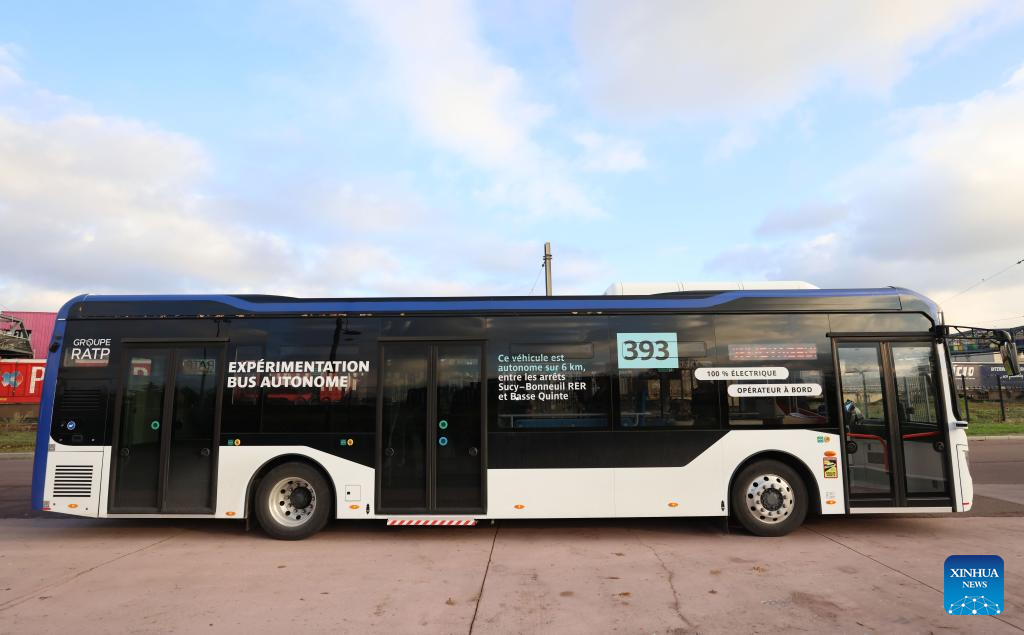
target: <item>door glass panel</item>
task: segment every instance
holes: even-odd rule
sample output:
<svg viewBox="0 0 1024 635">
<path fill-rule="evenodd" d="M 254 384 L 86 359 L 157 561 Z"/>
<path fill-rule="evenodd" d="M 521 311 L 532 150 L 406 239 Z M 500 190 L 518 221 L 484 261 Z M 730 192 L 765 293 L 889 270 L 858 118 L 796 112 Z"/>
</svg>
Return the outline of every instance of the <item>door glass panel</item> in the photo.
<svg viewBox="0 0 1024 635">
<path fill-rule="evenodd" d="M 215 444 L 214 431 L 220 348 L 198 346 L 177 349 L 170 435 L 169 467 L 165 493 L 165 512 L 197 512 L 213 509 L 212 484 Z"/>
<path fill-rule="evenodd" d="M 438 510 L 477 509 L 482 508 L 481 475 L 481 388 L 481 350 L 479 345 L 452 345 L 437 346 L 437 379 L 436 383 L 437 407 L 435 446 L 436 450 L 436 496 Z"/>
<path fill-rule="evenodd" d="M 425 510 L 427 505 L 426 420 L 427 413 L 428 353 L 426 344 L 395 343 L 384 346 L 382 356 L 382 378 L 381 507 L 387 509 Z"/>
<path fill-rule="evenodd" d="M 945 495 L 947 491 L 947 482 L 945 474 L 945 443 L 941 432 L 937 410 L 935 382 L 936 370 L 932 347 L 926 344 L 892 344 L 892 352 L 897 398 L 897 413 L 904 457 L 906 486 L 908 496 L 921 495 Z"/>
<path fill-rule="evenodd" d="M 851 496 L 884 497 L 891 498 L 893 493 L 890 452 L 891 444 L 879 344 L 866 345 L 838 345 L 842 399 L 842 414 L 846 431 L 847 451 L 847 472 Z"/>
<path fill-rule="evenodd" d="M 129 351 L 129 366 L 124 388 L 121 421 L 118 438 L 116 480 L 113 506 L 117 508 L 158 508 L 158 484 L 160 468 L 160 443 L 163 424 L 164 396 L 170 353 L 168 349 L 134 349 Z"/>
</svg>

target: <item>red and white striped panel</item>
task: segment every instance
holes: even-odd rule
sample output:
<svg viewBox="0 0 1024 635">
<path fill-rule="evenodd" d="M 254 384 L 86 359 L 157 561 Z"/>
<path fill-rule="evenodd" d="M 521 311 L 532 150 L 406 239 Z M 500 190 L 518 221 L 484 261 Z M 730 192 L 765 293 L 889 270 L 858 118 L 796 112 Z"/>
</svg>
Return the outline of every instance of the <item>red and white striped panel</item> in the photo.
<svg viewBox="0 0 1024 635">
<path fill-rule="evenodd" d="M 477 524 L 477 519 L 401 519 L 389 518 L 386 525 L 405 526 L 472 526 Z"/>
</svg>

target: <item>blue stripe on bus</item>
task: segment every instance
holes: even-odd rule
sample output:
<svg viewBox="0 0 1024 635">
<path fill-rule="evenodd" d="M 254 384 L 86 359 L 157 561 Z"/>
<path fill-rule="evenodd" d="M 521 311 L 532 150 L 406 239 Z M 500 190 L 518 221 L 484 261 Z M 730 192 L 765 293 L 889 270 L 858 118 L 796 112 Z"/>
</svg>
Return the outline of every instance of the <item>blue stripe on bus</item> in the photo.
<svg viewBox="0 0 1024 635">
<path fill-rule="evenodd" d="M 253 302 L 231 295 L 156 295 L 122 296 L 91 295 L 86 298 L 90 302 L 135 302 L 157 301 L 170 302 L 203 301 L 223 303 L 247 313 L 280 313 L 284 312 L 345 313 L 529 310 L 575 310 L 650 309 L 695 309 L 708 308 L 745 298 L 850 297 L 911 295 L 922 299 L 930 306 L 934 306 L 931 301 L 910 290 L 889 287 L 880 289 L 726 291 L 702 298 L 659 297 L 622 298 L 598 296 L 587 298 L 488 299 L 473 298 L 445 300 L 441 299 L 402 299 L 371 301 L 355 300 L 268 302 Z"/>
<path fill-rule="evenodd" d="M 40 403 L 33 468 L 32 485 L 32 507 L 37 510 L 42 510 L 45 485 L 46 468 L 49 450 L 50 437 L 58 371 L 63 346 L 58 346 L 56 350 L 48 350 L 46 369 Z M 60 340 L 62 344 L 67 319 L 71 306 L 88 296 L 80 295 L 67 302 L 58 312 L 55 323 L 51 342 Z"/>
</svg>

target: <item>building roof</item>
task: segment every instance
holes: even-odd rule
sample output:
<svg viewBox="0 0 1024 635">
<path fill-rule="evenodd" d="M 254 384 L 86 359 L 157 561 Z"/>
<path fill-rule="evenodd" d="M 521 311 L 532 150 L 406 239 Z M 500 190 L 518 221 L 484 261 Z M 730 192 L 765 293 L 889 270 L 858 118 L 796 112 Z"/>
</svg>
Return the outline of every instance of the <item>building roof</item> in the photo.
<svg viewBox="0 0 1024 635">
<path fill-rule="evenodd" d="M 46 359 L 47 351 L 52 335 L 57 314 L 56 312 L 36 312 L 14 311 L 4 311 L 4 314 L 21 320 L 26 328 L 30 333 L 30 340 L 33 351 L 33 357 L 37 359 Z"/>
</svg>

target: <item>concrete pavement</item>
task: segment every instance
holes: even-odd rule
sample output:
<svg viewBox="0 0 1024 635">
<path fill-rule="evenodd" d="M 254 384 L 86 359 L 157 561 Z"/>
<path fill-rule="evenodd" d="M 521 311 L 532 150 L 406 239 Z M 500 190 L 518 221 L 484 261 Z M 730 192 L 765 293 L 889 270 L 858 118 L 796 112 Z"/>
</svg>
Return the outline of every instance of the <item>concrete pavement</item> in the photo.
<svg viewBox="0 0 1024 635">
<path fill-rule="evenodd" d="M 980 489 L 990 486 L 969 516 L 817 518 L 787 538 L 764 539 L 722 531 L 720 523 L 703 520 L 504 521 L 473 528 L 387 528 L 380 522 L 334 523 L 313 539 L 296 543 L 271 541 L 258 532 L 244 533 L 240 522 L 91 520 L 51 516 L 25 517 L 29 467 L 25 461 L 0 461 L 0 589 L 0 632 L 246 632 L 635 633 L 827 631 L 844 632 L 1020 632 L 1024 630 L 1024 508 L 1020 502 L 1024 441 L 973 443 L 971 468 Z M 952 617 L 943 611 L 942 564 L 949 554 L 996 553 L 1005 559 L 1006 607 L 999 617 Z"/>
<path fill-rule="evenodd" d="M 697 521 L 575 521 L 507 522 L 475 528 L 387 528 L 378 523 L 336 523 L 315 538 L 294 544 L 268 540 L 258 533 L 241 533 L 232 523 L 0 519 L 0 621 L 5 632 L 249 632 L 632 633 L 828 631 L 845 632 L 925 632 L 939 629 L 997 633 L 1024 631 L 1024 523 L 1018 518 L 856 518 L 819 520 L 783 539 L 760 539 L 741 534 L 726 535 L 710 523 Z M 942 563 L 947 555 L 980 552 L 999 553 L 1006 562 L 1006 609 L 1000 617 L 954 617 L 943 612 Z"/>
</svg>

